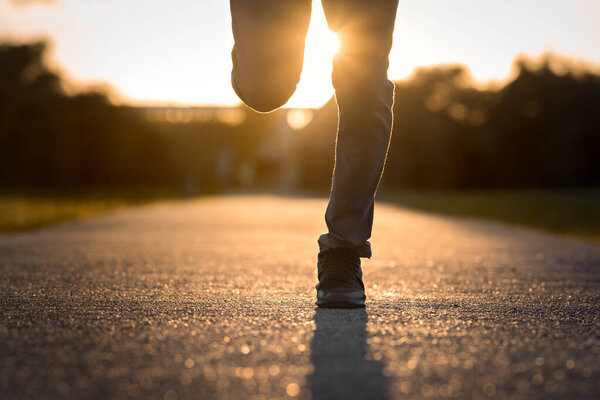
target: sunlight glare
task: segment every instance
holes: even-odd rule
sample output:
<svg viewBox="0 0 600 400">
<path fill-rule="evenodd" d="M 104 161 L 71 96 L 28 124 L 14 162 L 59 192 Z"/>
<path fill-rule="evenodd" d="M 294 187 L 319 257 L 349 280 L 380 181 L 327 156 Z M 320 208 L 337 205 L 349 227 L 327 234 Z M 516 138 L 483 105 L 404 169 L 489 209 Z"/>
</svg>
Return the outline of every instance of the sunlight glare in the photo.
<svg viewBox="0 0 600 400">
<path fill-rule="evenodd" d="M 300 130 L 307 126 L 312 120 L 313 116 L 313 111 L 309 109 L 289 109 L 286 114 L 286 119 L 288 124 L 292 129 L 296 130 Z"/>
<path fill-rule="evenodd" d="M 313 6 L 310 24 L 306 39 L 306 44 L 304 58 L 304 64 L 300 82 L 295 93 L 286 105 L 286 107 L 297 108 L 317 108 L 322 106 L 330 99 L 333 94 L 334 90 L 331 83 L 332 61 L 333 57 L 337 51 L 339 45 L 337 35 L 328 28 L 320 0 L 313 0 Z"/>
</svg>

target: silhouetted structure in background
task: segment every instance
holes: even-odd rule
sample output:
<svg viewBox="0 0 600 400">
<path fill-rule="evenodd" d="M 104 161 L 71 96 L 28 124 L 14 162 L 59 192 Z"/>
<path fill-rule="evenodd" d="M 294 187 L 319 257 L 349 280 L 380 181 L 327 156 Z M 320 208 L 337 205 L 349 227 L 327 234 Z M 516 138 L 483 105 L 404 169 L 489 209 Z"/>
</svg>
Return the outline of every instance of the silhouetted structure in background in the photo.
<svg viewBox="0 0 600 400">
<path fill-rule="evenodd" d="M 91 92 L 70 96 L 63 91 L 60 77 L 48 69 L 43 60 L 45 44 L 37 43 L 28 45 L 0 45 L 0 185 L 5 188 L 26 187 L 51 188 L 103 186 L 174 186 L 189 194 L 228 187 L 259 187 L 327 190 L 330 183 L 337 114 L 333 100 L 314 113 L 312 121 L 300 131 L 292 131 L 285 123 L 285 109 L 266 115 L 259 115 L 245 108 L 220 109 L 194 108 L 177 109 L 161 108 L 142 109 L 112 105 L 103 94 Z M 556 56 L 546 56 L 537 68 L 522 60 L 517 61 L 517 77 L 499 90 L 478 90 L 470 86 L 467 71 L 461 66 L 420 69 L 408 80 L 396 83 L 393 136 L 384 178 L 385 186 L 433 187 L 531 187 L 600 186 L 600 77 L 590 72 L 571 72 L 552 67 L 562 60 Z M 282 157 L 273 157 L 280 149 Z"/>
</svg>

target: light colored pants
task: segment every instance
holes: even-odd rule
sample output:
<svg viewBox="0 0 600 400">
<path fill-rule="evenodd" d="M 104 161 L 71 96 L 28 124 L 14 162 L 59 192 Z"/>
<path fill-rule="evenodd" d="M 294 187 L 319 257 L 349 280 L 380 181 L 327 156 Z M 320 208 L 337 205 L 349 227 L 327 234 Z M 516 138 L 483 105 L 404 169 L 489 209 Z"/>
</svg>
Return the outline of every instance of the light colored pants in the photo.
<svg viewBox="0 0 600 400">
<path fill-rule="evenodd" d="M 320 251 L 342 247 L 355 248 L 361 257 L 371 257 L 370 237 L 372 228 L 375 194 L 382 175 L 391 136 L 394 87 L 387 77 L 388 61 L 398 0 L 322 0 L 329 27 L 339 34 L 340 48 L 334 59 L 332 79 L 339 111 L 339 123 L 336 142 L 335 164 L 330 198 L 325 215 L 328 231 L 318 238 Z M 260 112 L 269 112 L 283 105 L 295 91 L 302 69 L 305 38 L 310 18 L 311 0 L 230 0 L 234 38 L 232 84 L 235 91 L 248 106 Z"/>
</svg>

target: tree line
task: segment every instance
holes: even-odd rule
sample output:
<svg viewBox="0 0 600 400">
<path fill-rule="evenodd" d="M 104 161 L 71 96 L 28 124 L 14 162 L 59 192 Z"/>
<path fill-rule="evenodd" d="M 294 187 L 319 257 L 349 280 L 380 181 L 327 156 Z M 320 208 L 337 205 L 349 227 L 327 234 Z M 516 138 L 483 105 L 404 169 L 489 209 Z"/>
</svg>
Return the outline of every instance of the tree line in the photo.
<svg viewBox="0 0 600 400">
<path fill-rule="evenodd" d="M 393 132 L 384 177 L 385 186 L 442 188 L 582 187 L 600 186 L 600 76 L 590 71 L 582 70 L 569 61 L 555 55 L 546 55 L 538 60 L 519 59 L 515 63 L 516 71 L 515 78 L 500 88 L 483 90 L 473 87 L 468 71 L 463 65 L 423 68 L 416 71 L 410 79 L 395 83 L 394 121 Z M 330 175 L 318 172 L 334 164 L 330 150 L 334 140 L 337 117 L 335 104 L 330 102 L 307 128 L 309 137 L 304 144 L 304 153 L 317 152 L 319 156 L 305 162 L 305 185 L 319 187 L 329 183 Z M 322 132 L 327 132 L 327 139 L 319 138 L 317 142 L 326 141 L 314 149 L 314 138 Z"/>
<path fill-rule="evenodd" d="M 63 79 L 45 64 L 46 43 L 0 45 L 0 187 L 41 188 L 123 186 L 169 186 L 193 193 L 200 190 L 261 184 L 263 175 L 275 173 L 287 160 L 272 162 L 261 156 L 260 148 L 281 125 L 284 109 L 268 114 L 257 114 L 242 106 L 237 109 L 242 118 L 221 118 L 218 109 L 208 118 L 155 119 L 146 109 L 113 105 L 103 93 L 91 91 L 71 95 L 65 92 Z M 471 86 L 467 71 L 462 65 L 419 69 L 410 79 L 395 83 L 394 129 L 383 183 L 388 186 L 445 188 L 599 186 L 600 179 L 600 76 L 593 72 L 572 68 L 558 57 L 550 55 L 534 64 L 524 60 L 516 60 L 517 76 L 500 88 L 482 90 Z M 295 134 L 294 146 L 298 189 L 326 190 L 330 185 L 337 117 L 334 99 L 315 112 L 312 122 Z"/>
</svg>

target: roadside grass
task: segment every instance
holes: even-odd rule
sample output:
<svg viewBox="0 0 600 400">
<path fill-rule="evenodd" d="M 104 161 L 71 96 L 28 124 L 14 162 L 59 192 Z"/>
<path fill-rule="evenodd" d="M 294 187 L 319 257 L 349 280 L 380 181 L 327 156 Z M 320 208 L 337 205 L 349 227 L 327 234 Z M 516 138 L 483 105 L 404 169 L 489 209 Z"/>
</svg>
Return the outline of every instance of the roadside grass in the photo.
<svg viewBox="0 0 600 400">
<path fill-rule="evenodd" d="M 539 229 L 573 237 L 590 239 L 600 242 L 600 189 L 560 190 L 470 190 L 466 191 L 446 190 L 417 190 L 383 189 L 378 194 L 378 200 L 424 211 L 450 215 L 473 217 L 500 221 Z M 101 213 L 126 206 L 146 204 L 163 200 L 181 199 L 181 195 L 174 190 L 162 189 L 136 189 L 117 189 L 69 191 L 64 192 L 22 191 L 0 191 L 0 234 L 45 226 L 63 221 Z"/>
<path fill-rule="evenodd" d="M 177 198 L 177 194 L 173 191 L 157 189 L 153 190 L 111 189 L 99 190 L 86 190 L 61 192 L 51 191 L 0 191 L 0 233 L 5 233 L 36 228 L 68 220 L 101 213 L 126 206 L 145 204 L 162 200 Z"/>
<path fill-rule="evenodd" d="M 384 190 L 378 195 L 378 199 L 384 201 L 419 210 L 452 215 L 474 217 L 499 221 L 536 228 L 568 236 L 590 239 L 600 242 L 600 189 L 537 190 L 489 190 L 449 191 L 427 190 L 394 190 Z"/>
</svg>

